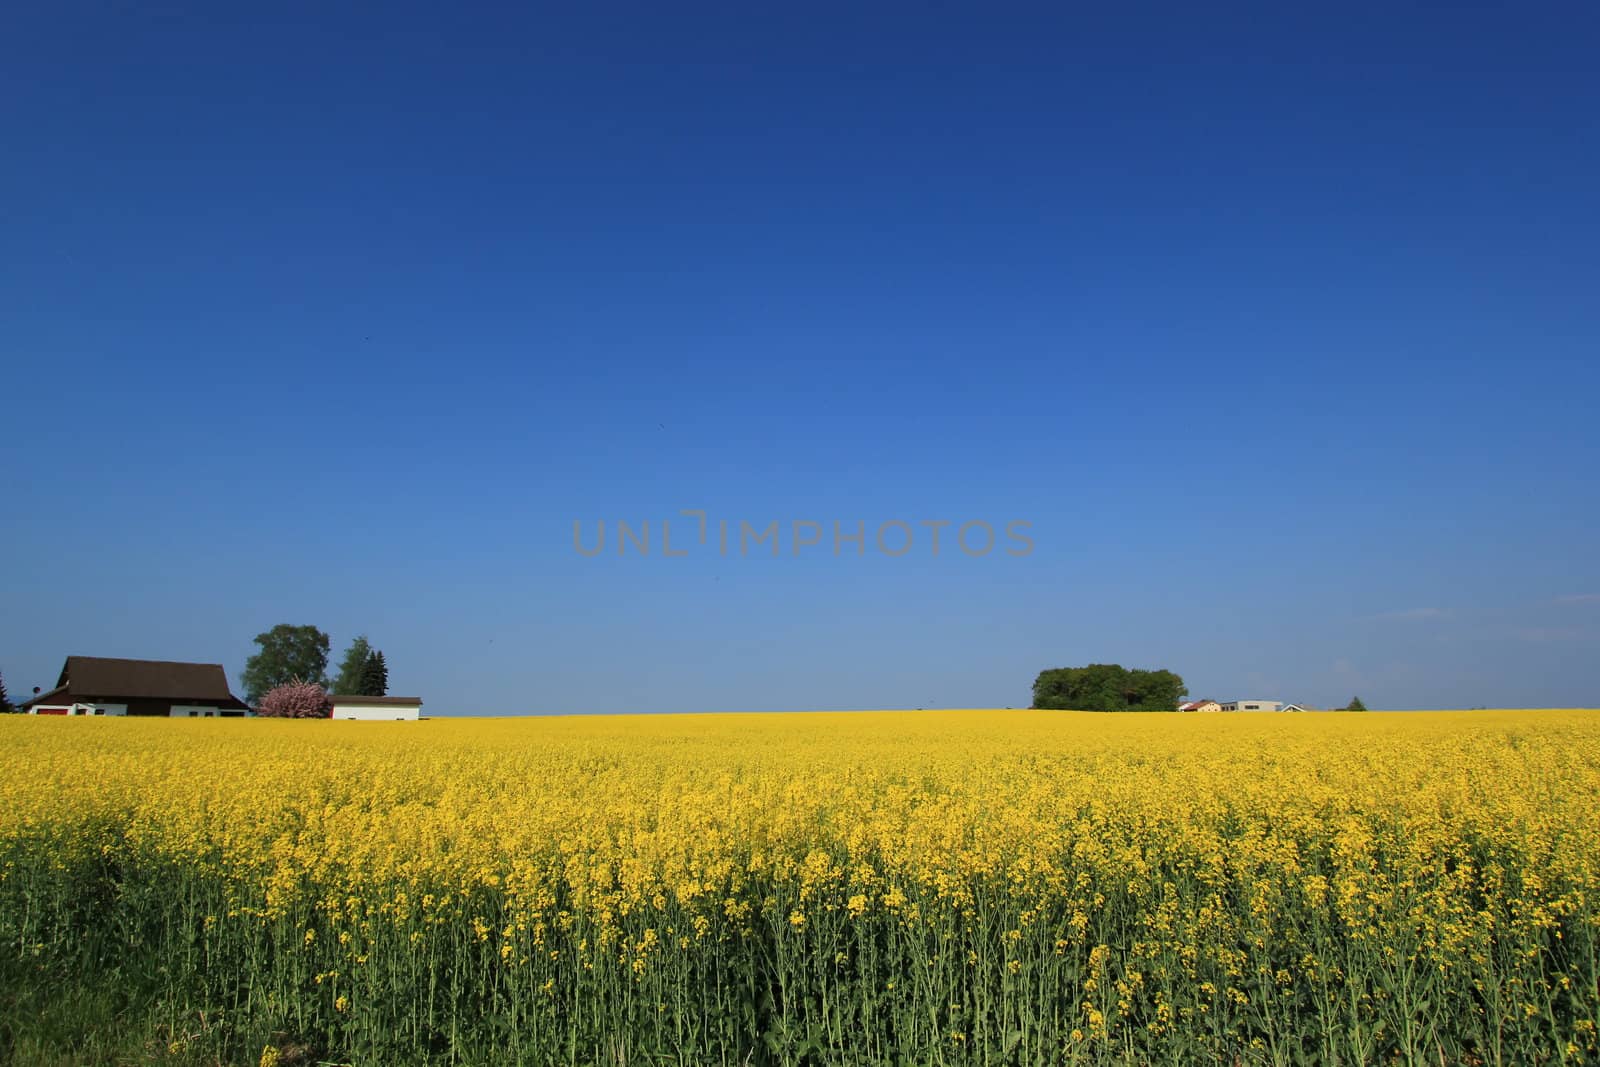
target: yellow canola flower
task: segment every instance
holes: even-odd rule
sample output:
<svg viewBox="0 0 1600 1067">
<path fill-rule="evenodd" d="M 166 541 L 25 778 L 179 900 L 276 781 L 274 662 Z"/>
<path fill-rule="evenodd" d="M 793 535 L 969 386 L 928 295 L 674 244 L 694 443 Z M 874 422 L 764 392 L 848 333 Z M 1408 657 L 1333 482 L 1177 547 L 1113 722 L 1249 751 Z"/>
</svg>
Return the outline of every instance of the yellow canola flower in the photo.
<svg viewBox="0 0 1600 1067">
<path fill-rule="evenodd" d="M 432 960 L 460 942 L 476 945 L 506 969 L 541 966 L 525 987 L 554 997 L 579 969 L 613 966 L 653 982 L 683 971 L 674 960 L 763 937 L 810 943 L 840 975 L 861 931 L 895 928 L 916 939 L 917 965 L 875 987 L 916 986 L 924 958 L 939 975 L 1070 967 L 1070 998 L 1087 998 L 1073 1041 L 1100 1039 L 1134 1013 L 1165 1027 L 1175 1014 L 1159 997 L 1181 989 L 1217 1012 L 1344 976 L 1352 959 L 1408 973 L 1475 974 L 1509 944 L 1539 967 L 1549 944 L 1600 920 L 1600 714 L 1562 710 L 1344 715 L 1166 715 L 1015 711 L 434 720 L 411 724 L 302 721 L 0 718 L 0 885 L 31 855 L 58 871 L 116 856 L 190 874 L 211 893 L 197 926 L 219 939 L 227 927 L 286 930 L 308 972 L 347 975 L 399 944 L 410 960 Z M 1515 1002 L 1512 1015 L 1544 1010 L 1547 989 Z M 363 997 L 338 995 L 339 1012 L 361 1011 Z M 1547 974 L 1548 988 L 1570 994 L 1571 977 Z M 1112 938 L 1110 918 L 1138 936 Z"/>
</svg>

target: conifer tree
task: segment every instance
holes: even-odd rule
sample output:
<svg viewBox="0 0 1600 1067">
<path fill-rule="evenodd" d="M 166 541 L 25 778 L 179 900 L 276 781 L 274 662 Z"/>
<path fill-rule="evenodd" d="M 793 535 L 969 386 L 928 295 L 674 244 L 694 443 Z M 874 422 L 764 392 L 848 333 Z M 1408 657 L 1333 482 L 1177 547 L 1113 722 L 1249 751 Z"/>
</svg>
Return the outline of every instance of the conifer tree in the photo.
<svg viewBox="0 0 1600 1067">
<path fill-rule="evenodd" d="M 372 650 L 365 634 L 356 637 L 344 655 L 335 681 L 332 688 L 332 692 L 343 695 L 363 695 L 366 666 L 372 655 Z"/>
<path fill-rule="evenodd" d="M 360 695 L 369 696 L 387 696 L 388 676 L 385 658 L 381 650 L 375 650 L 368 656 L 361 675 Z"/>
</svg>

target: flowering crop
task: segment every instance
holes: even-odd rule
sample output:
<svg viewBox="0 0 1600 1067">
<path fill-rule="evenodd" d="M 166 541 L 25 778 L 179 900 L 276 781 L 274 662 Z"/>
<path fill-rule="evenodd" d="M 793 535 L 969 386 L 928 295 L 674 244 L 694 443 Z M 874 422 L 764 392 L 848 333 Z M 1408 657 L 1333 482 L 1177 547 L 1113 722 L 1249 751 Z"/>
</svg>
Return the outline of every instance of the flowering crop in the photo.
<svg viewBox="0 0 1600 1067">
<path fill-rule="evenodd" d="M 296 1034 L 354 1062 L 915 1064 L 1408 1062 L 1556 1063 L 1600 1060 L 1600 714 L 1582 711 L 1231 716 L 976 711 L 424 721 L 420 723 L 0 719 L 0 954 L 62 961 L 83 976 L 154 973 L 159 1000 L 230 1020 L 236 1059 L 275 1034 Z"/>
</svg>

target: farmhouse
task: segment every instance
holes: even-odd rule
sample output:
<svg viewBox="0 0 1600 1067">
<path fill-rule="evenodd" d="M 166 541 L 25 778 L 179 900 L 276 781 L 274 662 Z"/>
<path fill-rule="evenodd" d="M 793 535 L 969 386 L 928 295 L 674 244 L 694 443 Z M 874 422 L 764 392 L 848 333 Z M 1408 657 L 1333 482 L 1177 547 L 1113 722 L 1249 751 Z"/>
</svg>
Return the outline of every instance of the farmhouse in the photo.
<svg viewBox="0 0 1600 1067">
<path fill-rule="evenodd" d="M 223 666 L 212 664 L 70 656 L 66 660 L 55 687 L 23 703 L 23 710 L 34 715 L 63 715 L 205 717 L 244 715 L 248 706 L 230 692 Z"/>
<path fill-rule="evenodd" d="M 1213 700 L 1205 699 L 1201 700 L 1190 701 L 1180 704 L 1178 710 L 1182 712 L 1200 712 L 1213 713 L 1222 711 L 1222 705 Z"/>
<path fill-rule="evenodd" d="M 1238 700 L 1223 703 L 1220 709 L 1224 712 L 1278 712 L 1281 708 L 1281 703 L 1276 701 L 1256 700 Z"/>
<path fill-rule="evenodd" d="M 336 695 L 329 697 L 332 707 L 331 718 L 336 719 L 359 720 L 416 720 L 420 718 L 421 699 L 416 697 Z"/>
</svg>

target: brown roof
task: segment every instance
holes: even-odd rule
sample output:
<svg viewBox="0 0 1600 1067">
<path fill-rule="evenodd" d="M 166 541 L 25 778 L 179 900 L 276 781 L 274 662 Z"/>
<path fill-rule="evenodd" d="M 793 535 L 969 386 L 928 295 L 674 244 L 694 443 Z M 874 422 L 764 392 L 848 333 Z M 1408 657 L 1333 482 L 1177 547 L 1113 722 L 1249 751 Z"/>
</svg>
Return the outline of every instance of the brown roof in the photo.
<svg viewBox="0 0 1600 1067">
<path fill-rule="evenodd" d="M 67 687 L 63 686 L 58 686 L 48 691 L 36 694 L 20 706 L 24 708 L 30 707 L 36 704 L 51 704 L 56 702 L 55 698 L 62 697 L 61 703 L 70 703 L 70 697 L 66 697 Z"/>
<path fill-rule="evenodd" d="M 329 697 L 330 703 L 337 704 L 364 706 L 421 706 L 422 701 L 419 697 L 344 695 L 334 694 Z"/>
<path fill-rule="evenodd" d="M 78 656 L 69 656 L 66 660 L 55 689 L 27 703 L 32 704 L 47 696 L 62 700 L 70 698 L 75 700 L 117 698 L 156 699 L 233 708 L 246 707 L 229 690 L 224 668 L 218 664 L 187 663 Z"/>
</svg>

